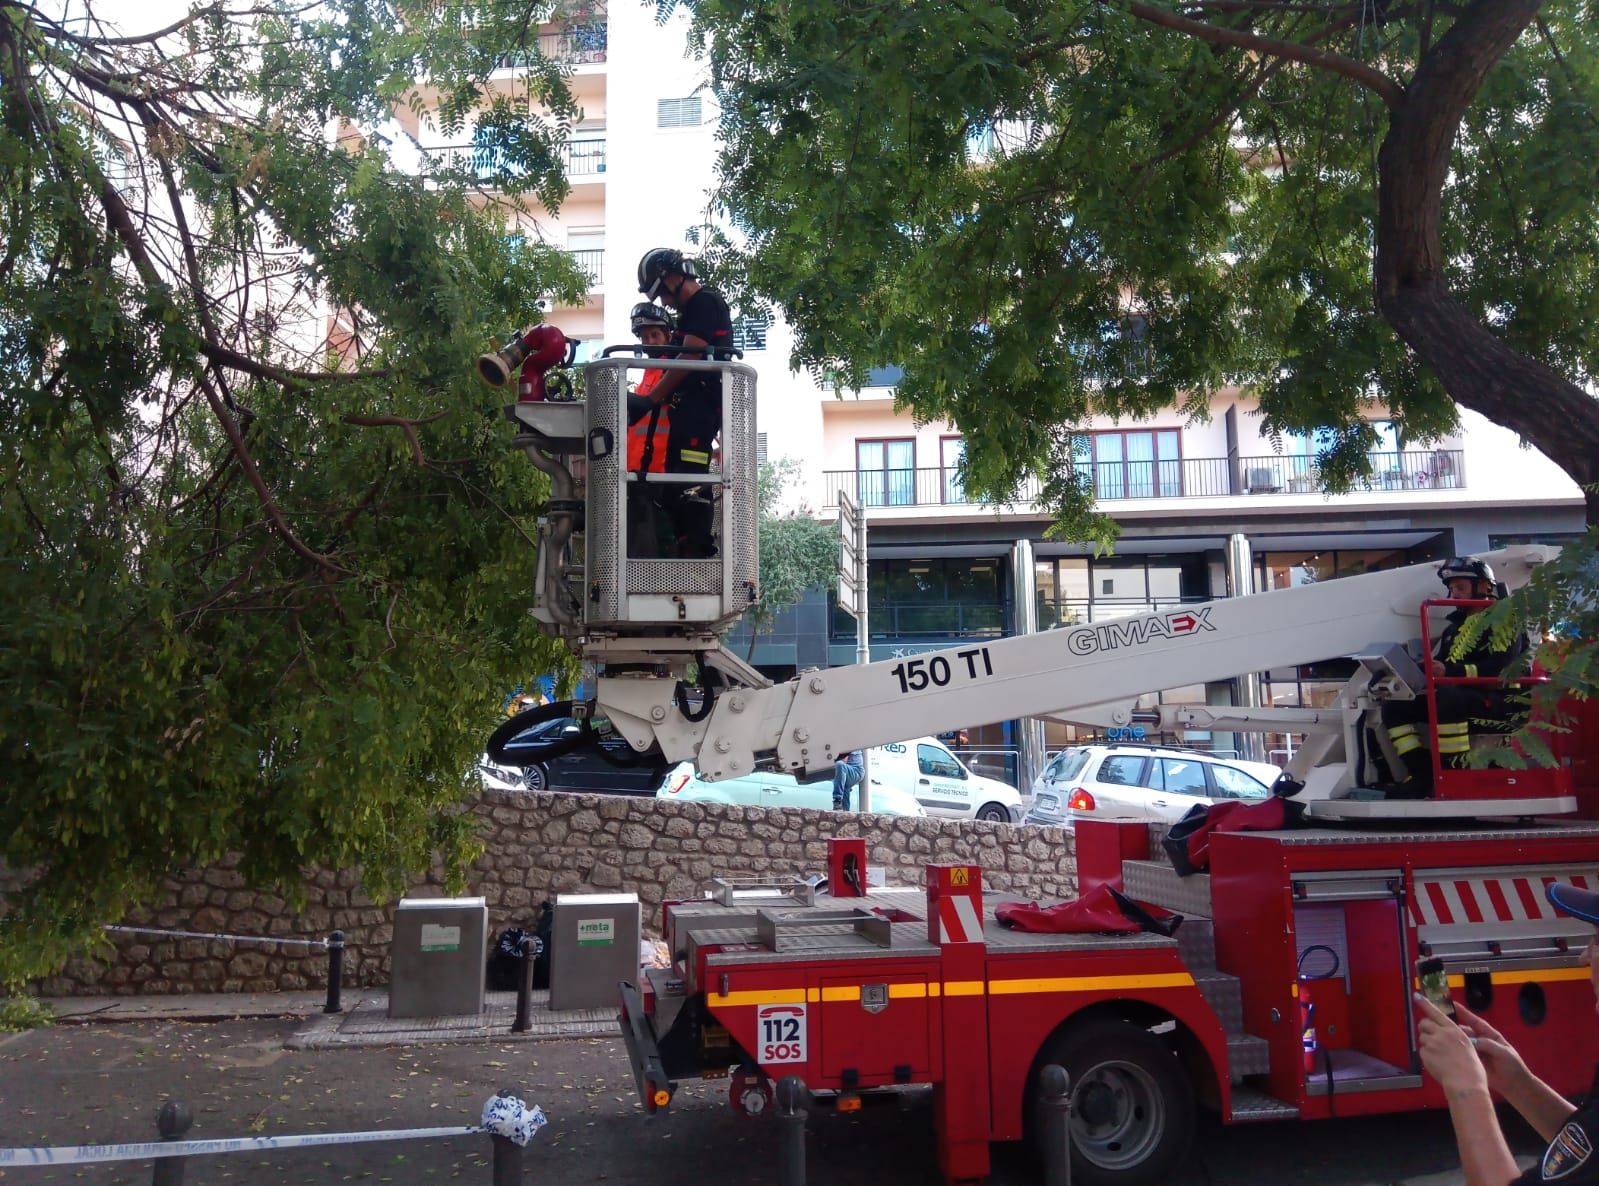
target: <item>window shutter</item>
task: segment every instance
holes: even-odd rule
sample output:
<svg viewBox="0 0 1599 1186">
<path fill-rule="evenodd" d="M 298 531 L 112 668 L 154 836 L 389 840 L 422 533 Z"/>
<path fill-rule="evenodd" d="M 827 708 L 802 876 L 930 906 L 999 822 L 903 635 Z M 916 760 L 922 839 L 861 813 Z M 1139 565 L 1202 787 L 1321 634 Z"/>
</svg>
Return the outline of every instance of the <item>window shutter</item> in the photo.
<svg viewBox="0 0 1599 1186">
<path fill-rule="evenodd" d="M 702 121 L 700 96 L 691 96 L 684 98 L 660 99 L 657 104 L 657 116 L 658 128 L 671 129 L 697 127 Z"/>
</svg>

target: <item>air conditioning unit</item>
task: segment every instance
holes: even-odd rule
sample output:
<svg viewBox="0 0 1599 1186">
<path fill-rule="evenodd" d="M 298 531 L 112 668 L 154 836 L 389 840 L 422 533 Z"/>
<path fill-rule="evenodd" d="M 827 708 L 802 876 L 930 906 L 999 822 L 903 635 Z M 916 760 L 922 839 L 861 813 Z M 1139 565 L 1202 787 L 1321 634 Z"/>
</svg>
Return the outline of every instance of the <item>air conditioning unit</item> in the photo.
<svg viewBox="0 0 1599 1186">
<path fill-rule="evenodd" d="M 1276 469 L 1263 467 L 1249 469 L 1247 476 L 1247 485 L 1249 493 L 1274 493 L 1281 491 L 1281 477 Z"/>
</svg>

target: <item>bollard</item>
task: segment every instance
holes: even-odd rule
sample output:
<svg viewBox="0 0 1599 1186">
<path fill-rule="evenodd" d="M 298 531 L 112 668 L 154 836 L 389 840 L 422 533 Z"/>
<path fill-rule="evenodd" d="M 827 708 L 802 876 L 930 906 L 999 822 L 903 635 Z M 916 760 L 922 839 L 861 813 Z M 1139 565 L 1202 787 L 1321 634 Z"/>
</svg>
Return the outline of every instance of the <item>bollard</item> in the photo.
<svg viewBox="0 0 1599 1186">
<path fill-rule="evenodd" d="M 333 930 L 326 942 L 329 955 L 327 993 L 324 1014 L 334 1014 L 342 1012 L 341 994 L 345 945 L 345 934 L 340 930 Z"/>
<path fill-rule="evenodd" d="M 1065 1069 L 1055 1064 L 1048 1064 L 1040 1070 L 1040 1092 L 1042 1104 L 1045 1144 L 1045 1186 L 1071 1186 L 1071 1112 L 1070 1077 Z"/>
<path fill-rule="evenodd" d="M 171 1141 L 182 1139 L 192 1125 L 192 1111 L 184 1101 L 168 1100 L 160 1108 L 157 1119 L 158 1132 L 162 1140 Z M 180 1156 L 155 1158 L 153 1163 L 152 1186 L 182 1186 L 186 1159 Z"/>
<path fill-rule="evenodd" d="M 525 936 L 518 942 L 522 958 L 522 963 L 517 991 L 516 1014 L 512 1029 L 516 1033 L 525 1033 L 531 1028 L 530 1014 L 531 996 L 535 965 L 535 949 L 536 941 L 533 936 Z"/>
<path fill-rule="evenodd" d="M 493 1151 L 492 1164 L 492 1186 L 523 1186 L 523 1148 L 508 1137 L 497 1134 L 490 1134 Z M 515 1093 L 508 1088 L 496 1093 L 498 1097 L 514 1097 Z"/>
<path fill-rule="evenodd" d="M 782 1155 L 781 1186 L 806 1186 L 806 1128 L 808 1091 L 804 1083 L 799 1077 L 791 1075 L 779 1080 L 776 1089 L 777 1112 L 782 1131 Z"/>
</svg>

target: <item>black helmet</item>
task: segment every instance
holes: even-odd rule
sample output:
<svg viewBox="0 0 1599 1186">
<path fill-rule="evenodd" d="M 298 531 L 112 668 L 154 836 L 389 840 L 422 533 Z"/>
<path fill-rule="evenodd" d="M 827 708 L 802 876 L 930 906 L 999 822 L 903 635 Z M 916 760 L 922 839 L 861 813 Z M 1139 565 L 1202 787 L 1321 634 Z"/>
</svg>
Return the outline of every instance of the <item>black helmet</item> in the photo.
<svg viewBox="0 0 1599 1186">
<path fill-rule="evenodd" d="M 1468 579 L 1485 582 L 1492 586 L 1496 581 L 1495 574 L 1489 565 L 1483 561 L 1467 557 L 1455 557 L 1446 561 L 1438 570 L 1438 576 L 1445 586 L 1454 579 Z"/>
<path fill-rule="evenodd" d="M 682 252 L 672 248 L 652 248 L 642 257 L 638 266 L 638 291 L 653 300 L 662 278 L 674 274 L 681 274 L 691 278 L 697 277 L 693 262 L 684 258 Z"/>
<path fill-rule="evenodd" d="M 633 307 L 630 314 L 630 324 L 632 332 L 637 336 L 644 328 L 653 326 L 663 329 L 669 333 L 676 328 L 669 312 L 653 302 L 640 302 Z"/>
</svg>

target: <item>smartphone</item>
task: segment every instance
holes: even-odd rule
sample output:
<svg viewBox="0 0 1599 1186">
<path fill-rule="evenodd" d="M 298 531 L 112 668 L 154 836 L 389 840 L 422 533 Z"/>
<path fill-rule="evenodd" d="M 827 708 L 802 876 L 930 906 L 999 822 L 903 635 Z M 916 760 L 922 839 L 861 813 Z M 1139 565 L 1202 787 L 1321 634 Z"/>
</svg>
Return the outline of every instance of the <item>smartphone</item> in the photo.
<svg viewBox="0 0 1599 1186">
<path fill-rule="evenodd" d="M 1455 1008 L 1451 998 L 1443 959 L 1436 957 L 1428 957 L 1417 961 L 1416 969 L 1421 991 L 1424 996 L 1453 1020 L 1458 1020 Z"/>
</svg>

